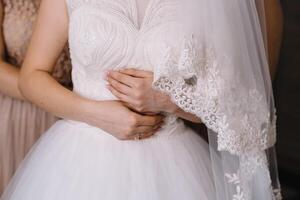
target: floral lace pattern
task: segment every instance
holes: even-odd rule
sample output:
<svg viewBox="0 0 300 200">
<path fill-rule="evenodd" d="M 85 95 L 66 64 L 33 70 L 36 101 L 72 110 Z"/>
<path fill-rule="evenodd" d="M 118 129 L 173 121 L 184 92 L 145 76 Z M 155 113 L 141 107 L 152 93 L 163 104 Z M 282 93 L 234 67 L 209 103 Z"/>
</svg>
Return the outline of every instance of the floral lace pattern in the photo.
<svg viewBox="0 0 300 200">
<path fill-rule="evenodd" d="M 239 173 L 234 173 L 232 174 L 226 173 L 225 176 L 228 179 L 228 183 L 234 184 L 236 188 L 236 194 L 234 194 L 233 199 L 234 200 L 244 200 L 245 198 L 244 192 L 242 190 L 240 184 L 241 180 L 240 182 L 240 178 L 238 174 Z"/>
<path fill-rule="evenodd" d="M 182 50 L 177 56 L 169 46 L 165 48 L 164 59 L 160 66 L 156 69 L 155 78 L 153 84 L 154 88 L 169 94 L 173 102 L 185 111 L 192 113 L 199 117 L 206 125 L 210 129 L 218 134 L 218 151 L 227 151 L 234 155 L 238 156 L 240 164 L 237 172 L 224 174 L 229 184 L 233 184 L 236 190 L 232 198 L 234 200 L 243 200 L 250 199 L 250 190 L 247 184 L 258 169 L 264 169 L 269 174 L 268 163 L 265 153 L 266 149 L 274 145 L 276 138 L 275 123 L 276 117 L 271 115 L 268 107 L 262 95 L 257 88 L 234 88 L 240 85 L 239 77 L 228 83 L 221 73 L 219 60 L 213 48 L 201 47 L 193 37 L 184 41 Z M 231 64 L 227 57 L 223 57 L 222 65 Z M 267 179 L 271 181 L 268 175 Z"/>
<path fill-rule="evenodd" d="M 235 188 L 235 194 L 234 194 L 232 199 L 235 200 L 244 200 L 249 199 L 249 191 L 245 192 L 242 188 L 247 188 L 244 186 L 242 186 L 242 179 L 240 173 L 240 171 L 236 172 L 238 173 L 231 173 L 233 174 L 227 173 L 225 174 L 226 180 L 227 178 L 228 183 L 233 184 L 233 185 Z M 281 194 L 281 190 L 280 188 L 274 189 L 273 190 L 271 186 L 271 191 L 273 191 L 272 196 L 273 199 L 276 200 L 281 200 L 283 199 Z M 246 194 L 247 192 L 247 196 Z"/>
<path fill-rule="evenodd" d="M 168 93 L 177 105 L 187 112 L 193 113 L 202 119 L 202 120 L 209 128 L 218 133 L 218 140 L 219 150 L 224 150 L 236 155 L 240 155 L 251 150 L 256 149 L 264 150 L 274 145 L 275 141 L 274 122 L 271 123 L 270 114 L 262 96 L 256 88 L 247 88 L 243 90 L 234 88 L 239 85 L 238 77 L 234 85 L 230 84 L 225 84 L 227 80 L 223 79 L 220 73 L 218 59 L 213 49 L 201 47 L 196 49 L 196 42 L 193 38 L 185 41 L 183 49 L 179 56 L 174 55 L 171 48 L 167 47 L 165 51 L 165 58 L 159 67 L 157 67 L 155 80 L 153 84 L 154 88 Z M 173 58 L 179 57 L 178 61 Z"/>
<path fill-rule="evenodd" d="M 273 189 L 273 193 L 274 197 L 272 197 L 276 200 L 282 200 L 283 198 L 281 194 L 281 189 Z"/>
</svg>

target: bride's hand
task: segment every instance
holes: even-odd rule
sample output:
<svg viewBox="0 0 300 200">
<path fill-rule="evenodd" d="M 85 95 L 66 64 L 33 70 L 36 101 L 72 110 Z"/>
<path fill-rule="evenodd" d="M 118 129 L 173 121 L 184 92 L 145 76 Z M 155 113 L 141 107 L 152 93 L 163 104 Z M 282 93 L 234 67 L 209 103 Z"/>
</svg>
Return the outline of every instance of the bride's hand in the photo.
<svg viewBox="0 0 300 200">
<path fill-rule="evenodd" d="M 126 107 L 119 101 L 103 101 L 99 102 L 97 101 L 93 101 L 89 105 L 90 115 L 86 122 L 100 128 L 109 133 L 118 139 L 122 140 L 143 139 L 150 137 L 156 133 L 159 130 L 163 123 L 163 115 L 153 115 L 149 116 L 136 113 L 132 111 Z"/>
<path fill-rule="evenodd" d="M 109 83 L 108 88 L 112 93 L 129 107 L 132 109 L 141 113 L 152 113 L 169 112 L 173 112 L 177 107 L 170 99 L 168 95 L 156 90 L 152 88 L 153 76 L 153 72 L 140 70 L 130 69 L 124 69 L 117 71 L 109 71 L 107 75 L 107 79 Z"/>
</svg>

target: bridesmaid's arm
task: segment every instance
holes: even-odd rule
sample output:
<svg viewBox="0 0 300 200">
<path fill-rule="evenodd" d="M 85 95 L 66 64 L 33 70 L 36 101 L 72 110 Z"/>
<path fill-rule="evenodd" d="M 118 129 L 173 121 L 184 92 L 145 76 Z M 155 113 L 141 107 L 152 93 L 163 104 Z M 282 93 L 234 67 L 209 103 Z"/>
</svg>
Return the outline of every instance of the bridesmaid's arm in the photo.
<svg viewBox="0 0 300 200">
<path fill-rule="evenodd" d="M 65 118 L 70 118 L 80 120 L 81 115 L 77 115 L 80 111 L 84 113 L 83 110 L 75 109 L 76 105 L 80 108 L 85 102 L 84 100 L 70 91 L 59 85 L 59 83 L 50 75 L 60 54 L 64 47 L 67 41 L 68 18 L 66 8 L 64 1 L 58 0 L 42 0 L 42 1 L 32 38 L 29 46 L 27 54 L 22 67 L 19 82 L 19 87 L 25 98 L 33 102 L 48 111 L 55 114 L 60 117 Z"/>
<path fill-rule="evenodd" d="M 14 98 L 23 99 L 23 95 L 22 97 L 20 90 L 18 88 L 18 81 L 19 75 L 20 73 L 18 68 L 6 62 L 5 61 L 5 50 L 3 36 L 3 32 L 2 27 L 4 26 L 0 26 L 0 77 L 0 93 Z M 0 1 L 0 24 L 4 23 L 3 22 L 3 8 L 2 1 Z"/>
<path fill-rule="evenodd" d="M 33 102 L 47 111 L 52 113 L 60 117 L 88 123 L 89 124 L 101 128 L 117 138 L 123 140 L 128 140 L 136 137 L 143 138 L 148 137 L 155 133 L 160 127 L 162 123 L 163 117 L 158 115 L 152 116 L 145 116 L 139 115 L 131 111 L 119 102 L 115 101 L 96 101 L 87 99 L 76 94 L 62 86 L 50 75 L 60 54 L 66 44 L 68 36 L 68 16 L 65 1 L 61 0 L 42 0 L 36 25 L 30 45 L 23 65 L 21 71 L 19 82 L 19 86 L 22 93 L 27 99 Z"/>
<path fill-rule="evenodd" d="M 276 74 L 276 73 L 279 56 L 282 38 L 283 26 L 283 15 L 281 7 L 280 2 L 279 0 L 264 0 L 265 5 L 266 19 L 267 34 L 268 42 L 269 63 L 270 67 L 270 72 L 273 80 Z"/>
</svg>

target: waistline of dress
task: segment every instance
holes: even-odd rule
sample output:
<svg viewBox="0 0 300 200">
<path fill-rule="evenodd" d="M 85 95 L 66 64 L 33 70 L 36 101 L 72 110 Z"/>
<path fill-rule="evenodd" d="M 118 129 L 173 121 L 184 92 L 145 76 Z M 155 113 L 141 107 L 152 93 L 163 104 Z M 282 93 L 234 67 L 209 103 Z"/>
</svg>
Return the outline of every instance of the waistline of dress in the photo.
<svg viewBox="0 0 300 200">
<path fill-rule="evenodd" d="M 185 133 L 186 131 L 185 132 L 186 127 L 183 121 L 178 119 L 179 120 L 176 120 L 171 123 L 167 123 L 157 132 L 151 137 L 154 138 L 165 138 L 172 137 L 176 135 Z M 76 128 L 77 131 L 81 131 L 85 132 L 98 134 L 102 136 L 113 137 L 115 137 L 110 134 L 102 129 L 88 124 L 83 122 L 73 120 L 65 119 L 64 119 L 60 122 L 66 123 L 74 128 Z"/>
</svg>

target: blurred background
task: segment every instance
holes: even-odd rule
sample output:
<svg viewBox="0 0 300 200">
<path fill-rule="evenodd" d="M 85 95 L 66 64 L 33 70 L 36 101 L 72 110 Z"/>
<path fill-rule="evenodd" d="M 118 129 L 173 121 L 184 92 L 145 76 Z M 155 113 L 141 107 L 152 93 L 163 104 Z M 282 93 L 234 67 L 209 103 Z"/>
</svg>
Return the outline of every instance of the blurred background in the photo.
<svg viewBox="0 0 300 200">
<path fill-rule="evenodd" d="M 277 145 L 278 163 L 281 183 L 282 185 L 284 200 L 300 200 L 300 119 L 300 0 L 281 0 L 284 13 L 285 22 L 284 27 L 284 36 L 278 69 L 274 83 L 274 89 L 278 118 L 278 141 Z"/>
</svg>

